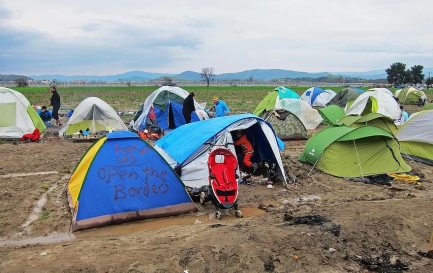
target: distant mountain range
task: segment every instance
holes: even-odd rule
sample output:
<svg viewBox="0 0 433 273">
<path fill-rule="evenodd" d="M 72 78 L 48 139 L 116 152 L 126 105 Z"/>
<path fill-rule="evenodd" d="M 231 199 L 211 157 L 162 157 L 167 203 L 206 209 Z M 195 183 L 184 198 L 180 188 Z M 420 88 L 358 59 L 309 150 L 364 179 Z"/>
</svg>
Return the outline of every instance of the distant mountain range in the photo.
<svg viewBox="0 0 433 273">
<path fill-rule="evenodd" d="M 265 81 L 284 78 L 293 79 L 313 79 L 335 77 L 342 77 L 357 78 L 369 80 L 386 79 L 386 74 L 385 69 L 381 70 L 374 70 L 363 72 L 324 72 L 314 73 L 280 69 L 254 69 L 240 72 L 217 74 L 215 78 L 218 80 L 244 80 L 251 79 Z M 122 81 L 143 81 L 156 80 L 165 77 L 170 77 L 176 80 L 180 80 L 197 81 L 201 80 L 201 75 L 199 72 L 187 71 L 177 74 L 159 73 L 154 73 L 139 71 L 130 71 L 125 73 L 119 74 L 102 76 L 92 75 L 60 75 L 56 74 L 52 75 L 33 75 L 29 77 L 35 80 L 46 80 L 69 81 L 77 81 L 81 80 L 86 81 L 103 81 L 107 82 Z M 428 72 L 433 73 L 433 67 L 424 68 L 424 73 L 428 78 Z M 0 75 L 0 80 L 4 78 L 5 75 Z M 12 77 L 17 75 L 8 75 Z"/>
<path fill-rule="evenodd" d="M 23 79 L 29 80 L 30 78 L 26 76 L 20 75 L 1 75 L 0 73 L 0 81 L 14 81 L 20 78 L 25 78 Z"/>
</svg>

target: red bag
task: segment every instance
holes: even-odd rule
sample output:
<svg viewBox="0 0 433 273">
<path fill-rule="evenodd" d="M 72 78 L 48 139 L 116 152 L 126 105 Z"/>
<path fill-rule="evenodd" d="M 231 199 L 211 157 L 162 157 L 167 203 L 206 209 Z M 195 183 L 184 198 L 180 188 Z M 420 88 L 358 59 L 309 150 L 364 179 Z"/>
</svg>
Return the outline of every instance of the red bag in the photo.
<svg viewBox="0 0 433 273">
<path fill-rule="evenodd" d="M 33 132 L 34 133 L 29 134 L 25 134 L 18 140 L 23 141 L 24 141 L 28 139 L 29 140 L 33 142 L 35 142 L 39 140 L 41 136 L 40 133 L 39 129 L 36 128 Z"/>
</svg>

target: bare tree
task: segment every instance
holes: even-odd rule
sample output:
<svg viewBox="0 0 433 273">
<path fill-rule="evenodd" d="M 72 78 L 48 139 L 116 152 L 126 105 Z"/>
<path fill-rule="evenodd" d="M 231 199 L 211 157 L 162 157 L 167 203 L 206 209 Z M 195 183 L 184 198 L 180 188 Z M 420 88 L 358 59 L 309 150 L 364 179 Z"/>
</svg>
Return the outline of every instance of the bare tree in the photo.
<svg viewBox="0 0 433 273">
<path fill-rule="evenodd" d="M 201 69 L 201 75 L 202 79 L 205 79 L 207 84 L 207 87 L 209 87 L 210 80 L 212 80 L 215 76 L 214 72 L 214 68 L 212 67 L 205 67 Z"/>
</svg>

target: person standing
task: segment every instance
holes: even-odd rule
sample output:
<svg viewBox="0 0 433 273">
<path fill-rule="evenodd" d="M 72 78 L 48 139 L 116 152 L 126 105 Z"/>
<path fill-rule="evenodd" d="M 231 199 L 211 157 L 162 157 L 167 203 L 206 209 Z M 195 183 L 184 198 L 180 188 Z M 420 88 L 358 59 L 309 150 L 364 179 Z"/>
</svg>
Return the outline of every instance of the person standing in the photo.
<svg viewBox="0 0 433 273">
<path fill-rule="evenodd" d="M 56 120 L 56 125 L 60 126 L 62 125 L 60 120 L 58 112 L 60 108 L 61 104 L 61 100 L 59 95 L 55 86 L 52 86 L 50 90 L 51 90 L 52 95 L 50 99 L 50 106 L 53 106 L 52 117 L 53 118 Z"/>
<path fill-rule="evenodd" d="M 188 96 L 184 99 L 183 104 L 182 112 L 185 119 L 186 123 L 187 124 L 191 122 L 191 118 L 192 112 L 193 112 L 197 109 L 195 109 L 194 100 L 194 96 L 195 96 L 194 92 L 190 92 Z"/>
<path fill-rule="evenodd" d="M 213 100 L 213 102 L 215 106 L 215 116 L 217 117 L 221 117 L 226 116 L 230 113 L 230 109 L 228 107 L 226 103 L 217 97 L 214 97 Z"/>
</svg>

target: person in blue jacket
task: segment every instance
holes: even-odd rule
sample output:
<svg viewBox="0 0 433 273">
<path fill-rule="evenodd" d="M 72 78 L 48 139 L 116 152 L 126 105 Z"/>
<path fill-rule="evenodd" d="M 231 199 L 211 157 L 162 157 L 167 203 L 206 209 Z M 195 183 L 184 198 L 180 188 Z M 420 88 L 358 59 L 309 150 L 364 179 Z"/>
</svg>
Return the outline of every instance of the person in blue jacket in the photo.
<svg viewBox="0 0 433 273">
<path fill-rule="evenodd" d="M 227 116 L 230 112 L 230 110 L 226 103 L 217 97 L 214 97 L 213 100 L 213 102 L 215 106 L 215 115 L 216 117 L 220 117 Z"/>
<path fill-rule="evenodd" d="M 50 125 L 51 125 L 52 114 L 51 113 L 47 108 L 46 106 L 42 106 L 38 113 L 42 120 L 47 126 Z"/>
</svg>

